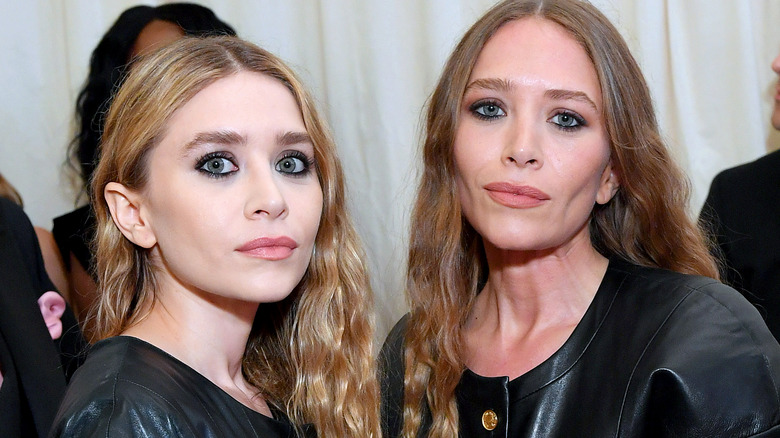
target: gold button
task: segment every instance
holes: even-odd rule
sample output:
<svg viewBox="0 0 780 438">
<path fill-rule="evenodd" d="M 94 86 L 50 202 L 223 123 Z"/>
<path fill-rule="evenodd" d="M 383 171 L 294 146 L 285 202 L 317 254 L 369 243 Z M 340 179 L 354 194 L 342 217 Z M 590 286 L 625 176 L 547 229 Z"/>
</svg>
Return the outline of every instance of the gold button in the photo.
<svg viewBox="0 0 780 438">
<path fill-rule="evenodd" d="M 488 409 L 483 413 L 482 418 L 482 425 L 486 430 L 491 431 L 495 429 L 498 423 L 498 417 L 496 413 L 492 410 Z"/>
</svg>

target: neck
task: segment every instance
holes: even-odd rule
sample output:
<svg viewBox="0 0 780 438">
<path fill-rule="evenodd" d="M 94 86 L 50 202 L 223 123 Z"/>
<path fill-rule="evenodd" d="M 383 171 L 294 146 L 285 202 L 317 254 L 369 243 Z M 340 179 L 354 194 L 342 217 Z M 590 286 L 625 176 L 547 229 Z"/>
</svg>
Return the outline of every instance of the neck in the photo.
<svg viewBox="0 0 780 438">
<path fill-rule="evenodd" d="M 165 351 L 183 362 L 223 389 L 246 386 L 241 369 L 243 356 L 258 304 L 223 297 L 187 288 L 177 283 L 163 280 L 158 285 L 156 299 L 146 317 L 123 333 L 146 341 Z"/>
<path fill-rule="evenodd" d="M 588 238 L 576 239 L 569 246 L 551 251 L 507 251 L 499 250 L 485 242 L 489 273 L 487 284 L 476 299 L 463 330 L 465 345 L 464 364 L 481 375 L 517 377 L 534 368 L 547 359 L 564 344 L 581 320 L 595 295 L 608 265 L 608 260 L 595 251 Z"/>
<path fill-rule="evenodd" d="M 608 260 L 595 250 L 586 235 L 573 240 L 566 248 L 544 251 L 512 251 L 500 250 L 485 243 L 489 272 L 487 284 L 477 298 L 467 325 L 476 326 L 492 325 L 493 330 L 510 337 L 516 337 L 535 329 L 558 325 L 576 325 L 581 319 L 596 293 L 608 265 Z"/>
</svg>

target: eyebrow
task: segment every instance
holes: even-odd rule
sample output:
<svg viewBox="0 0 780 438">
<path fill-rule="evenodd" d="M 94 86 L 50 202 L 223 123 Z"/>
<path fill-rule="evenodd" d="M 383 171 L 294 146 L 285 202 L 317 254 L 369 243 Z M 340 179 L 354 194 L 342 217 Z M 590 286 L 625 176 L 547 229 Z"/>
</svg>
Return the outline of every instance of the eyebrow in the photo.
<svg viewBox="0 0 780 438">
<path fill-rule="evenodd" d="M 581 91 L 577 91 L 558 89 L 551 89 L 545 91 L 545 95 L 550 98 L 554 100 L 573 100 L 580 101 L 587 104 L 593 108 L 593 110 L 598 112 L 598 109 L 595 103 L 589 98 L 587 94 Z"/>
<path fill-rule="evenodd" d="M 246 137 L 234 131 L 226 130 L 221 131 L 211 131 L 198 133 L 193 139 L 186 143 L 184 150 L 185 154 L 200 146 L 205 144 L 216 145 L 243 145 L 247 143 Z M 310 135 L 305 132 L 298 132 L 288 131 L 276 136 L 275 140 L 278 145 L 284 147 L 299 144 L 312 143 Z"/>
<path fill-rule="evenodd" d="M 502 92 L 506 92 L 510 91 L 514 88 L 514 84 L 510 81 L 504 79 L 494 78 L 477 79 L 468 84 L 464 94 L 472 89 L 477 88 Z M 544 92 L 546 97 L 555 100 L 576 100 L 587 104 L 592 107 L 595 111 L 599 111 L 596 105 L 585 92 L 561 89 L 549 89 Z"/>
<path fill-rule="evenodd" d="M 223 131 L 216 131 L 200 132 L 191 140 L 185 144 L 184 152 L 186 153 L 204 144 L 228 145 L 235 144 L 246 144 L 246 137 L 234 131 L 225 130 Z"/>
<path fill-rule="evenodd" d="M 276 139 L 276 143 L 281 146 L 289 146 L 298 144 L 313 143 L 311 137 L 307 132 L 295 131 L 289 131 L 277 136 Z"/>
<path fill-rule="evenodd" d="M 482 79 L 477 79 L 468 84 L 465 90 L 465 95 L 468 91 L 473 88 L 478 88 L 503 92 L 510 91 L 514 86 L 508 81 L 503 79 L 493 78 L 484 78 Z"/>
</svg>

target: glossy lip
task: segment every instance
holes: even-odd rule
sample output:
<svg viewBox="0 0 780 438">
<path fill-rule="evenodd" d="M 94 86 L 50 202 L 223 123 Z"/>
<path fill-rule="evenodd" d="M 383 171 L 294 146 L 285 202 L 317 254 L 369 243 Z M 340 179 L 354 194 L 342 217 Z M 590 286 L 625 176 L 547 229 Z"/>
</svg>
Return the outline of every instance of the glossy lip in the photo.
<svg viewBox="0 0 780 438">
<path fill-rule="evenodd" d="M 494 182 L 483 186 L 491 198 L 500 204 L 512 208 L 531 208 L 541 205 L 546 201 L 551 199 L 549 195 L 542 191 L 534 187 L 522 185 L 518 185 L 506 182 Z"/>
<path fill-rule="evenodd" d="M 294 240 L 286 236 L 278 237 L 262 237 L 250 241 L 237 248 L 236 251 L 249 256 L 269 260 L 282 260 L 290 257 L 298 245 Z"/>
</svg>

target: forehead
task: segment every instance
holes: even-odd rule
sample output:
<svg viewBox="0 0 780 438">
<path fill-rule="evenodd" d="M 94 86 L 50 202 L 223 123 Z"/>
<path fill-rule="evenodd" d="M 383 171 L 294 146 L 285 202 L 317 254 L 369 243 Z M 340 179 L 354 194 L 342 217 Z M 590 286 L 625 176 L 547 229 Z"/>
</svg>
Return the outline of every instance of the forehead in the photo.
<svg viewBox="0 0 780 438">
<path fill-rule="evenodd" d="M 582 45 L 562 26 L 549 20 L 537 17 L 528 17 L 503 24 L 487 42 L 480 53 L 471 74 L 469 82 L 482 78 L 494 78 L 505 79 L 519 85 L 540 85 L 548 88 L 578 90 L 584 91 L 593 99 L 601 100 L 601 92 L 597 74 L 594 65 Z"/>
<path fill-rule="evenodd" d="M 190 122 L 190 127 L 202 130 L 220 128 L 244 128 L 250 130 L 268 129 L 276 131 L 302 128 L 303 123 L 299 107 L 291 91 L 280 81 L 267 75 L 255 72 L 242 71 L 216 80 L 199 91 L 174 112 L 168 124 L 169 130 L 182 122 Z"/>
</svg>

